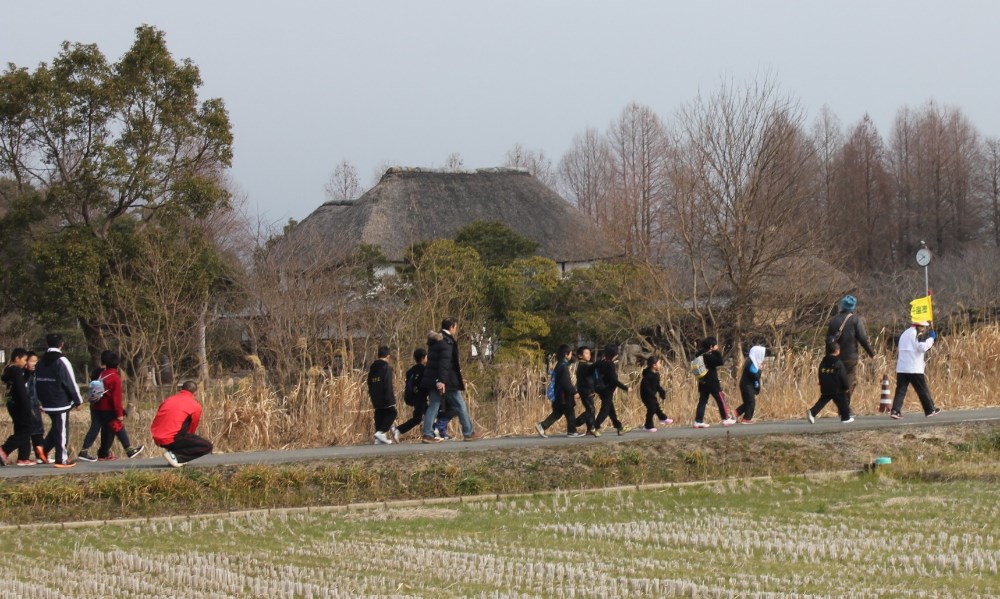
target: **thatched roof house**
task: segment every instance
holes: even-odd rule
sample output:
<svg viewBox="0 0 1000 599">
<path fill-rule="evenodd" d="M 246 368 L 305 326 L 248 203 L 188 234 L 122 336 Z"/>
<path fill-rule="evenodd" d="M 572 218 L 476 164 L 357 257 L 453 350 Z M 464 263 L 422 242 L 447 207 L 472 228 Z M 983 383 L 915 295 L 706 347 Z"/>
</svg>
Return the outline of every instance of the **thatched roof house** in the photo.
<svg viewBox="0 0 1000 599">
<path fill-rule="evenodd" d="M 556 261 L 563 271 L 587 265 L 596 260 L 614 257 L 615 252 L 595 225 L 573 206 L 523 169 L 497 168 L 474 170 L 437 170 L 395 167 L 387 170 L 377 185 L 353 202 L 326 202 L 297 225 L 289 234 L 300 239 L 311 239 L 349 253 L 360 244 L 376 245 L 391 262 L 403 263 L 405 249 L 415 242 L 443 238 L 453 238 L 459 229 L 475 221 L 501 221 L 519 234 L 540 244 L 538 254 Z"/>
</svg>

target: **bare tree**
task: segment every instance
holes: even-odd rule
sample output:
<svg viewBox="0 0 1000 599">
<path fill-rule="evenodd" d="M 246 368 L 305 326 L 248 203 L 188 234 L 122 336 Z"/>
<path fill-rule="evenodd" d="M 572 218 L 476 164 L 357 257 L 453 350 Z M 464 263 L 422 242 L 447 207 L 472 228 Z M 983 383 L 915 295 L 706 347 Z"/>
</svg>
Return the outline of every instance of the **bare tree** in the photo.
<svg viewBox="0 0 1000 599">
<path fill-rule="evenodd" d="M 983 185 L 987 199 L 990 217 L 991 238 L 994 246 L 1000 247 L 1000 138 L 993 137 L 986 139 L 985 146 L 984 177 Z"/>
<path fill-rule="evenodd" d="M 813 127 L 812 138 L 815 149 L 818 168 L 819 186 L 817 190 L 816 206 L 819 213 L 827 213 L 833 204 L 831 199 L 834 176 L 834 162 L 844 143 L 844 137 L 840 121 L 828 106 L 824 105 Z"/>
<path fill-rule="evenodd" d="M 834 173 L 830 208 L 825 213 L 832 227 L 829 233 L 830 245 L 836 247 L 846 260 L 846 265 L 857 271 L 882 269 L 891 265 L 893 260 L 892 238 L 884 233 L 892 228 L 893 179 L 889 173 L 882 140 L 871 118 L 866 114 L 852 131 L 847 141 L 837 154 L 834 163 Z"/>
<path fill-rule="evenodd" d="M 456 170 L 464 168 L 464 161 L 460 154 L 456 152 L 449 154 L 445 161 L 444 167 L 447 169 L 451 169 Z"/>
<path fill-rule="evenodd" d="M 892 171 L 897 191 L 895 216 L 897 225 L 896 242 L 901 256 L 908 256 L 919 240 L 926 240 L 939 253 L 960 252 L 983 233 L 982 216 L 985 200 L 982 196 L 982 186 L 977 184 L 984 168 L 984 151 L 978 132 L 959 109 L 941 107 L 931 101 L 922 110 L 914 111 L 904 107 L 898 112 L 890 142 Z"/>
<path fill-rule="evenodd" d="M 662 236 L 662 213 L 668 185 L 667 170 L 667 159 L 668 138 L 659 117 L 648 107 L 632 102 L 624 109 L 618 119 L 611 124 L 608 137 L 614 162 L 615 175 L 613 191 L 616 207 L 616 216 L 624 221 L 627 226 L 624 230 L 624 249 L 628 254 L 643 257 L 653 256 Z"/>
<path fill-rule="evenodd" d="M 613 162 L 611 152 L 606 139 L 595 129 L 589 128 L 581 134 L 575 135 L 570 149 L 559 162 L 558 170 L 561 186 L 570 200 L 575 202 L 579 209 L 599 223 L 606 224 L 612 217 L 609 202 L 610 191 L 613 184 Z"/>
<path fill-rule="evenodd" d="M 334 201 L 352 201 L 361 196 L 364 191 L 360 184 L 356 168 L 344 158 L 334 169 L 324 189 L 328 197 Z"/>
<path fill-rule="evenodd" d="M 693 263 L 712 267 L 692 267 L 701 277 L 718 275 L 728 286 L 727 323 L 737 344 L 752 324 L 762 290 L 773 275 L 786 267 L 789 261 L 814 256 L 817 249 L 816 221 L 810 209 L 816 186 L 815 150 L 803 130 L 803 111 L 796 102 L 780 96 L 774 82 L 751 82 L 740 88 L 725 84 L 711 97 L 700 97 L 680 109 L 678 142 L 683 165 L 677 172 L 677 198 L 684 210 L 695 212 L 687 221 L 695 228 L 686 234 L 693 239 L 703 235 L 707 245 L 697 245 L 700 255 L 687 257 Z"/>
<path fill-rule="evenodd" d="M 551 160 L 545 154 L 543 150 L 529 150 L 519 143 L 506 152 L 504 166 L 525 169 L 533 176 L 552 189 L 556 189 L 558 185 L 558 179 Z"/>
</svg>

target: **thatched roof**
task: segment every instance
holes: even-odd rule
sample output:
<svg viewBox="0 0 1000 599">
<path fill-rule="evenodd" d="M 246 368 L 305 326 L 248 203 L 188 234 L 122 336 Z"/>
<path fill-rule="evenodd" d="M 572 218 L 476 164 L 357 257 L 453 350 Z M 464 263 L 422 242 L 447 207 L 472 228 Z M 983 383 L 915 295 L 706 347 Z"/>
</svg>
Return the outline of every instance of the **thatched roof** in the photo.
<svg viewBox="0 0 1000 599">
<path fill-rule="evenodd" d="M 471 171 L 439 170 L 394 167 L 387 170 L 377 185 L 354 202 L 326 202 L 291 230 L 292 237 L 311 240 L 350 252 L 360 244 L 376 245 L 391 262 L 403 262 L 405 249 L 415 242 L 440 238 L 453 238 L 459 229 L 475 221 L 501 221 L 519 234 L 540 244 L 539 255 L 561 262 L 587 262 L 614 256 L 614 251 L 594 224 L 573 206 L 523 169 L 496 168 Z"/>
</svg>

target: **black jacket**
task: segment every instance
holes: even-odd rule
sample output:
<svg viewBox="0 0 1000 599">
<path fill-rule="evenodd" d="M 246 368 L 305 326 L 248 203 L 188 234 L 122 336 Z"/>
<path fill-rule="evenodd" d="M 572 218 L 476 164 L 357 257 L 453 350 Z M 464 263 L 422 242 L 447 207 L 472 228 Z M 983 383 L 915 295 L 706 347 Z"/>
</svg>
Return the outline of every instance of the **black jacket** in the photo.
<svg viewBox="0 0 1000 599">
<path fill-rule="evenodd" d="M 752 360 L 747 359 L 743 367 L 739 382 L 739 386 L 753 391 L 754 394 L 758 394 L 760 390 L 761 373 L 759 370 L 755 372 L 752 370 L 753 364 Z"/>
<path fill-rule="evenodd" d="M 601 398 L 606 399 L 614 395 L 615 390 L 620 388 L 624 391 L 628 392 L 628 386 L 625 385 L 618 379 L 616 367 L 612 360 L 603 359 L 598 361 L 595 365 L 598 375 L 598 381 L 596 388 L 598 393 Z"/>
<path fill-rule="evenodd" d="M 372 404 L 375 409 L 380 409 L 395 407 L 395 396 L 393 386 L 393 371 L 388 362 L 383 359 L 377 359 L 371 366 L 367 378 L 367 382 L 369 394 Z"/>
<path fill-rule="evenodd" d="M 70 362 L 59 350 L 49 349 L 38 361 L 35 373 L 35 383 L 37 394 L 43 410 L 47 412 L 60 412 L 69 410 L 84 403 L 76 382 Z"/>
<path fill-rule="evenodd" d="M 13 418 L 21 422 L 26 423 L 31 421 L 31 401 L 29 396 L 25 371 L 21 367 L 11 364 L 6 367 L 0 377 L 3 383 L 7 384 L 9 393 L 7 401 L 7 405 Z"/>
<path fill-rule="evenodd" d="M 414 365 L 405 373 L 404 404 L 412 406 L 427 402 L 428 390 L 421 387 L 421 382 L 425 369 L 425 365 L 420 363 Z"/>
<path fill-rule="evenodd" d="M 841 352 L 839 356 L 841 360 L 857 360 L 859 356 L 858 345 L 862 346 L 870 357 L 874 357 L 874 352 L 869 342 L 863 321 L 858 315 L 847 311 L 842 311 L 831 319 L 828 325 L 827 341 L 833 341 L 839 344 Z M 847 323 L 838 337 L 838 333 L 845 318 L 852 314 L 854 314 Z"/>
<path fill-rule="evenodd" d="M 642 372 L 642 376 L 640 386 L 640 397 L 644 403 L 656 402 L 657 394 L 662 399 L 666 399 L 666 392 L 661 383 L 661 377 L 659 372 L 654 372 L 651 368 L 647 367 Z"/>
<path fill-rule="evenodd" d="M 555 396 L 555 404 L 573 404 L 575 400 L 574 397 L 577 391 L 572 379 L 568 366 L 568 362 L 564 360 L 559 360 L 552 374 L 554 382 Z"/>
<path fill-rule="evenodd" d="M 721 385 L 718 374 L 717 369 L 724 364 L 724 359 L 721 353 L 717 350 L 713 351 L 699 352 L 699 355 L 704 355 L 704 362 L 708 372 L 698 380 L 698 384 L 699 390 L 717 391 L 721 391 Z"/>
<path fill-rule="evenodd" d="M 849 388 L 849 380 L 843 363 L 838 356 L 826 355 L 821 362 L 818 369 L 818 377 L 821 394 L 833 396 L 846 393 Z"/>
<path fill-rule="evenodd" d="M 446 392 L 457 390 L 461 391 L 465 389 L 459 362 L 459 348 L 454 338 L 446 331 L 431 332 L 428 337 L 428 360 L 421 383 L 421 387 L 429 390 L 434 389 L 439 381 L 444 383 Z"/>
<path fill-rule="evenodd" d="M 596 364 L 589 362 L 578 362 L 576 370 L 576 388 L 581 397 L 589 396 L 595 393 L 596 373 Z"/>
</svg>

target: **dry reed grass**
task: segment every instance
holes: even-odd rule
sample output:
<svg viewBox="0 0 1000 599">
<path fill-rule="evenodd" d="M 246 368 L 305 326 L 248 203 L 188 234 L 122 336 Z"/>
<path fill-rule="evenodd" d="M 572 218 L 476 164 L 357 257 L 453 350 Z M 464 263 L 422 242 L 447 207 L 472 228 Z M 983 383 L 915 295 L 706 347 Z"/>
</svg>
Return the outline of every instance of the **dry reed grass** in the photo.
<svg viewBox="0 0 1000 599">
<path fill-rule="evenodd" d="M 199 433 L 213 440 L 219 452 L 368 443 L 374 430 L 364 371 L 349 371 L 342 376 L 311 372 L 285 394 L 267 382 L 266 373 L 256 372 L 247 378 L 211 383 L 198 395 L 206 410 Z M 471 364 L 465 369 L 469 380 L 465 397 L 478 432 L 489 438 L 532 434 L 534 423 L 547 416 L 550 406 L 544 396 L 545 372 L 538 367 L 510 364 L 483 365 Z M 928 359 L 928 380 L 936 402 L 945 409 L 970 409 L 998 405 L 993 398 L 1000 389 L 1000 325 L 989 325 L 965 333 L 939 338 Z M 798 348 L 776 348 L 764 367 L 762 392 L 757 401 L 757 418 L 766 420 L 799 419 L 817 397 L 816 368 L 822 352 Z M 861 360 L 852 408 L 859 414 L 877 414 L 882 373 L 894 380 L 895 354 L 880 341 L 875 358 Z M 668 396 L 663 408 L 678 426 L 691 425 L 697 400 L 696 386 L 683 363 L 665 363 L 662 377 Z M 136 393 L 126 424 L 134 440 L 148 443 L 148 427 L 161 398 L 172 392 L 172 388 L 150 393 Z M 616 401 L 619 416 L 627 426 L 641 426 L 645 412 L 638 395 L 640 367 L 620 367 L 620 376 L 630 387 L 629 393 L 617 392 Z M 740 402 L 737 383 L 739 369 L 729 363 L 720 372 L 723 387 L 734 409 Z M 90 420 L 85 409 L 72 413 L 71 442 L 78 449 Z M 920 409 L 914 394 L 911 390 L 903 410 Z M 399 401 L 400 421 L 410 417 L 411 409 Z M 707 420 L 716 423 L 718 415 L 710 399 Z M 419 428 L 403 438 L 412 442 L 419 438 Z M 397 365 L 397 382 L 409 364 Z M 556 423 L 551 432 L 563 430 L 564 423 Z M 456 421 L 451 426 L 458 435 Z"/>
</svg>

